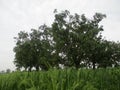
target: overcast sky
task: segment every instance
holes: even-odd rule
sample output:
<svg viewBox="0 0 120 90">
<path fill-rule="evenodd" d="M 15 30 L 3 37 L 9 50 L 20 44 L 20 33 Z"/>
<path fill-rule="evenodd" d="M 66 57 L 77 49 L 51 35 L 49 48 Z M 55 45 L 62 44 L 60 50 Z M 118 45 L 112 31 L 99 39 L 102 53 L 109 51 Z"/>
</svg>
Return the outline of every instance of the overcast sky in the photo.
<svg viewBox="0 0 120 90">
<path fill-rule="evenodd" d="M 65 10 L 67 9 L 68 10 L 72 13 L 84 14 L 88 17 L 92 17 L 92 14 L 93 16 L 95 12 L 99 12 L 107 15 L 107 18 L 103 20 L 101 24 L 104 26 L 104 30 L 103 35 L 107 39 L 109 40 L 120 41 L 120 0 L 0 0 L 0 71 L 2 70 L 9 69 L 7 68 L 14 70 L 15 68 L 15 67 L 13 63 L 14 57 L 13 49 L 15 45 L 15 43 L 13 37 L 17 36 L 17 33 L 22 30 L 28 31 L 29 32 L 31 28 L 33 28 L 37 29 L 40 25 L 45 24 L 43 23 L 50 24 L 53 20 L 53 13 L 54 9 L 58 9 L 58 11 Z"/>
</svg>

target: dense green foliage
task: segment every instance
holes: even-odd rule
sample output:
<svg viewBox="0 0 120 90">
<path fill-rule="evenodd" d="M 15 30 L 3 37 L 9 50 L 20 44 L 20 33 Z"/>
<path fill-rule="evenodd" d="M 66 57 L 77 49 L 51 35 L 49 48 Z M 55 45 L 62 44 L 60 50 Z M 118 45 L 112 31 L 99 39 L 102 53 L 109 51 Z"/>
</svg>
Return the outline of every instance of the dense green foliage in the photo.
<svg viewBox="0 0 120 90">
<path fill-rule="evenodd" d="M 103 39 L 102 35 L 103 27 L 100 23 L 102 19 L 106 17 L 106 15 L 100 13 L 96 13 L 91 19 L 87 18 L 84 14 L 80 15 L 77 14 L 71 15 L 69 11 L 66 10 L 59 13 L 55 10 L 55 17 L 53 22 L 50 26 L 44 25 L 40 26 L 39 30 L 32 29 L 30 33 L 24 31 L 20 31 L 17 37 L 15 37 L 16 41 L 16 45 L 14 49 L 15 54 L 15 58 L 14 62 L 16 66 L 19 70 L 21 68 L 25 68 L 26 71 L 28 69 L 30 72 L 32 67 L 36 68 L 37 72 L 39 69 L 46 70 L 47 70 L 52 67 L 57 67 L 58 69 L 60 64 L 61 64 L 66 67 L 70 67 L 72 66 L 77 68 L 77 69 L 82 67 L 93 68 L 93 69 L 101 67 L 103 68 L 115 66 L 116 67 L 120 65 L 120 43 L 116 42 L 110 41 Z"/>
<path fill-rule="evenodd" d="M 106 69 L 98 69 L 94 70 L 90 69 L 82 69 L 78 70 L 74 69 L 70 68 L 72 69 L 51 69 L 47 71 L 43 71 L 35 72 L 37 71 L 29 72 L 15 72 L 7 74 L 0 74 L 0 90 L 120 90 L 120 69 L 110 69 L 112 68 Z"/>
</svg>

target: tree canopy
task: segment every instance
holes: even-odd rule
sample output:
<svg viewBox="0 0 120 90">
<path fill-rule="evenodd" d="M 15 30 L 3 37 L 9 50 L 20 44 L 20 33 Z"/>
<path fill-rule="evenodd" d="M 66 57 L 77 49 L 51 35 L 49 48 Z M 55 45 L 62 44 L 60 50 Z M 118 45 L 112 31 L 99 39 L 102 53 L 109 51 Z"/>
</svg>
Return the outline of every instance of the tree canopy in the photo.
<svg viewBox="0 0 120 90">
<path fill-rule="evenodd" d="M 43 70 L 47 70 L 52 67 L 59 68 L 60 63 L 61 64 L 65 67 L 76 67 L 77 69 L 83 67 L 96 69 L 94 68 L 104 68 L 108 67 L 117 66 L 116 67 L 120 65 L 120 43 L 118 42 L 110 41 L 103 39 L 102 32 L 103 31 L 104 31 L 103 27 L 100 23 L 106 16 L 106 15 L 99 13 L 95 13 L 95 14 L 92 19 L 87 18 L 84 14 L 81 15 L 77 14 L 71 15 L 69 11 L 66 10 L 59 13 L 55 9 L 54 14 L 55 14 L 53 23 L 49 26 L 45 25 L 41 25 L 38 30 L 34 29 L 31 29 L 31 32 L 20 31 L 17 37 L 15 37 L 16 41 L 16 45 L 14 48 L 15 55 L 15 59 L 14 62 L 17 68 L 19 69 L 23 67 L 31 71 L 31 68 L 36 68 L 36 70 L 42 69 Z"/>
</svg>

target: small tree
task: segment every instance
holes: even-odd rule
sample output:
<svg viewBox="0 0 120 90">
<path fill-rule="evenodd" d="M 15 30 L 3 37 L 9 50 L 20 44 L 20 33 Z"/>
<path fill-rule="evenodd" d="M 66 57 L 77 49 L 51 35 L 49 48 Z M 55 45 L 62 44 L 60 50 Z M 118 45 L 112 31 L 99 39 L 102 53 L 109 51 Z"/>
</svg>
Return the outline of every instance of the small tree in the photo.
<svg viewBox="0 0 120 90">
<path fill-rule="evenodd" d="M 10 73 L 11 71 L 12 70 L 8 69 L 7 68 L 6 73 Z"/>
</svg>

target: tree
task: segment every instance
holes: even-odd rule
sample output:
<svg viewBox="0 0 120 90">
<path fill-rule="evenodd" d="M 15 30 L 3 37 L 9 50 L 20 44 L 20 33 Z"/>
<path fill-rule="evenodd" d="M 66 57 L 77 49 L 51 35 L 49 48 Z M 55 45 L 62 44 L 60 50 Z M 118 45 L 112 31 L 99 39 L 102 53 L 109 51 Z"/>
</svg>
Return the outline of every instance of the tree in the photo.
<svg viewBox="0 0 120 90">
<path fill-rule="evenodd" d="M 8 69 L 7 68 L 6 73 L 10 73 L 11 71 L 12 70 Z"/>
<path fill-rule="evenodd" d="M 26 63 L 27 61 L 26 59 L 29 59 L 27 58 L 28 55 L 27 54 L 28 54 L 28 52 L 31 52 L 29 50 L 30 47 L 27 46 L 30 44 L 28 42 L 30 41 L 28 40 L 28 33 L 27 32 L 21 31 L 20 33 L 18 33 L 18 37 L 15 37 L 16 40 L 17 42 L 16 42 L 16 46 L 14 47 L 14 52 L 15 52 L 15 59 L 14 62 L 17 68 L 21 68 L 24 67 L 26 69 L 28 68 L 28 63 Z M 29 61 L 29 60 L 28 61 Z"/>
<path fill-rule="evenodd" d="M 99 67 L 104 67 L 104 68 L 108 67 L 112 67 L 114 65 L 115 66 L 119 66 L 119 62 L 120 56 L 119 57 L 120 53 L 120 47 L 119 43 L 114 43 L 116 42 L 104 40 L 102 43 L 102 44 L 104 47 L 103 46 L 103 51 L 100 55 L 103 57 L 99 60 L 98 64 L 99 62 Z"/>
<path fill-rule="evenodd" d="M 18 33 L 18 37 L 15 37 L 16 41 L 17 41 L 16 43 L 16 47 L 14 49 L 15 54 L 15 58 L 14 62 L 16 66 L 16 67 L 20 68 L 24 67 L 25 69 L 29 69 L 30 72 L 33 66 L 34 67 L 35 67 L 38 72 L 39 68 L 43 69 L 47 69 L 49 68 L 47 63 L 48 61 L 49 63 L 48 58 L 50 55 L 50 45 L 49 41 L 48 36 L 49 35 L 46 28 L 48 28 L 44 25 L 39 29 L 43 29 L 43 32 L 42 32 L 39 30 L 32 29 L 31 32 L 32 30 L 32 32 L 28 34 L 27 32 L 20 31 L 22 32 Z"/>
<path fill-rule="evenodd" d="M 21 68 L 24 67 L 25 69 L 29 69 L 31 72 L 31 67 L 35 67 L 37 71 L 41 68 L 43 70 L 47 70 L 51 67 L 55 67 L 59 68 L 59 64 L 61 64 L 65 66 L 65 67 L 69 67 L 73 66 L 77 68 L 77 69 L 84 66 L 87 67 L 95 69 L 97 67 L 103 67 L 105 68 L 109 66 L 112 67 L 112 65 L 119 66 L 120 64 L 120 59 L 119 61 L 120 55 L 120 44 L 115 42 L 105 40 L 102 37 L 103 26 L 100 25 L 101 20 L 107 16 L 105 15 L 100 13 L 96 13 L 93 17 L 92 19 L 87 18 L 84 14 L 80 15 L 77 14 L 71 15 L 69 11 L 65 10 L 60 13 L 58 13 L 56 9 L 54 12 L 55 16 L 53 23 L 49 26 L 45 25 L 41 25 L 38 30 L 34 29 L 31 30 L 31 33 L 29 33 L 22 31 L 18 33 L 18 37 L 15 38 L 17 42 L 16 41 L 16 45 L 14 49 L 15 54 L 15 58 L 14 62 L 17 68 Z"/>
<path fill-rule="evenodd" d="M 61 58 L 60 59 L 64 60 L 63 61 L 64 66 L 65 65 L 67 64 L 68 66 L 75 65 L 76 68 L 79 68 L 81 62 L 86 62 L 84 61 L 91 63 L 92 61 L 93 65 L 93 68 L 95 68 L 95 63 L 97 62 L 95 57 L 95 52 L 97 48 L 97 47 L 95 46 L 99 44 L 96 44 L 100 42 L 102 38 L 101 31 L 103 31 L 103 30 L 102 26 L 99 26 L 99 22 L 106 16 L 103 14 L 97 13 L 92 17 L 94 17 L 93 20 L 87 19 L 84 14 L 80 16 L 81 15 L 76 14 L 74 15 L 70 15 L 70 12 L 66 10 L 60 13 L 58 13 L 56 12 L 55 16 L 55 20 L 52 25 L 53 39 L 55 43 L 56 50 L 56 54 L 59 59 L 59 53 L 60 54 L 62 54 L 66 57 L 63 58 L 65 59 Z"/>
</svg>

